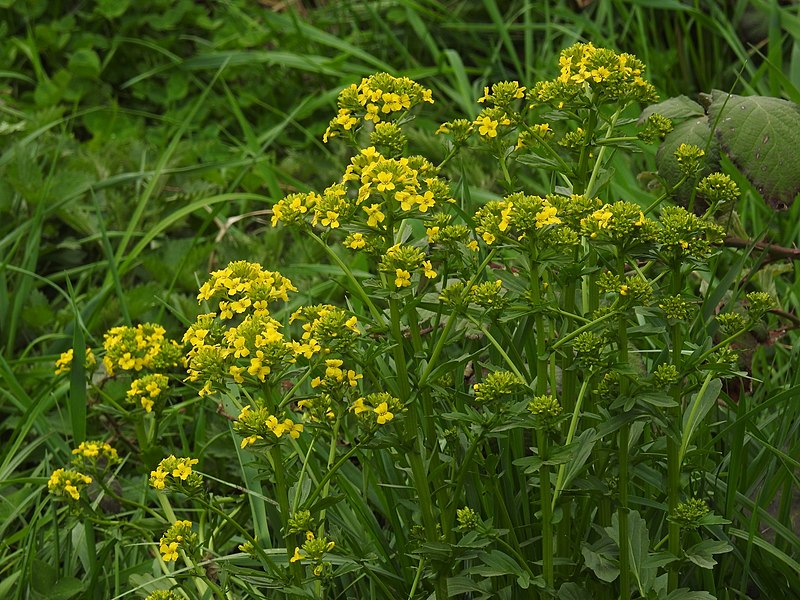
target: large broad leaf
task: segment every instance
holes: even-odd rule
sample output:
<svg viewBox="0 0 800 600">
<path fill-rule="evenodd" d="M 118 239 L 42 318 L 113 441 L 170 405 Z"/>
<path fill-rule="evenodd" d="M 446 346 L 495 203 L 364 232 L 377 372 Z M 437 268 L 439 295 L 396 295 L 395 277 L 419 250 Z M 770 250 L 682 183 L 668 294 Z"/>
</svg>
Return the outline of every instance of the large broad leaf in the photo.
<svg viewBox="0 0 800 600">
<path fill-rule="evenodd" d="M 776 207 L 790 204 L 800 191 L 800 154 L 797 150 L 800 145 L 800 106 L 792 102 L 775 98 L 756 96 L 741 97 L 714 90 L 708 112 L 710 123 L 716 125 L 715 133 L 722 149 L 758 190 L 767 202 Z"/>
<path fill-rule="evenodd" d="M 705 115 L 705 111 L 703 106 L 684 95 L 681 95 L 647 107 L 642 112 L 638 120 L 638 124 L 643 124 L 645 120 L 653 114 L 659 114 L 670 119 L 674 122 L 678 122 L 695 117 L 701 117 Z"/>
</svg>

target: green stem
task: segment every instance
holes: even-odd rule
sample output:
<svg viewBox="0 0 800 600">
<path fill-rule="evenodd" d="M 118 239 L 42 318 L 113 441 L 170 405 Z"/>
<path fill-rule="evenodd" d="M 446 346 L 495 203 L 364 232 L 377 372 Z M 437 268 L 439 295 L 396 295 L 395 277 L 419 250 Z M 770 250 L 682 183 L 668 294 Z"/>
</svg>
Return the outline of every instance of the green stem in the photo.
<svg viewBox="0 0 800 600">
<path fill-rule="evenodd" d="M 676 430 L 668 433 L 667 440 L 667 464 L 668 516 L 673 516 L 680 501 L 680 472 L 679 443 L 677 437 L 682 417 L 682 394 L 680 385 L 674 385 L 672 391 L 672 398 L 676 405 L 668 410 L 670 419 Z M 681 372 L 683 337 L 682 324 L 678 322 L 670 325 L 670 338 L 672 354 L 672 364 Z M 676 557 L 680 557 L 681 538 L 680 524 L 669 520 L 668 527 L 668 551 Z M 680 263 L 672 266 L 671 294 L 678 295 L 682 292 L 683 282 Z M 667 588 L 670 593 L 677 589 L 679 577 L 678 561 L 669 567 Z"/>
<path fill-rule="evenodd" d="M 363 288 L 359 283 L 349 268 L 341 259 L 331 247 L 327 244 L 312 231 L 308 230 L 308 235 L 315 240 L 339 267 L 352 285 L 354 291 L 359 298 L 368 308 L 373 318 L 378 323 L 382 323 L 383 319 L 381 312 L 375 306 Z"/>
<path fill-rule="evenodd" d="M 441 334 L 438 339 L 425 368 L 419 380 L 418 386 L 421 387 L 426 383 L 447 340 L 450 332 L 456 321 L 455 315 L 451 314 Z M 476 282 L 478 278 L 497 252 L 497 249 L 492 249 L 487 255 L 465 286 L 461 296 L 460 301 L 462 302 L 466 299 L 467 295 Z"/>
<path fill-rule="evenodd" d="M 590 178 L 585 190 L 585 194 L 590 197 L 594 195 L 595 193 L 594 187 L 601 168 L 603 164 L 603 159 L 609 147 L 608 145 L 601 145 L 596 157 Z M 609 122 L 606 132 L 606 138 L 608 139 L 613 130 L 620 115 L 625 107 L 621 105 L 615 112 Z"/>
<path fill-rule="evenodd" d="M 535 360 L 536 366 L 536 381 L 535 390 L 538 395 L 544 395 L 547 391 L 547 367 L 545 331 L 544 320 L 542 312 L 538 310 L 534 315 L 534 323 L 536 347 L 536 356 L 527 358 L 530 360 Z M 541 290 L 538 265 L 532 257 L 529 266 L 530 289 L 532 302 L 536 308 L 540 308 L 541 300 Z"/>
<path fill-rule="evenodd" d="M 549 588 L 554 588 L 553 543 L 553 508 L 551 501 L 550 465 L 543 464 L 540 468 L 540 492 L 542 517 L 542 554 L 544 579 Z M 538 446 L 538 454 L 543 460 L 547 460 L 547 438 L 545 430 L 541 427 L 537 430 Z"/>
<path fill-rule="evenodd" d="M 619 527 L 620 600 L 630 600 L 631 581 L 630 564 L 630 545 L 628 521 L 629 507 L 628 497 L 629 477 L 628 469 L 629 465 L 630 422 L 626 420 L 620 428 L 618 442 L 619 477 L 618 481 L 619 503 L 618 511 Z M 628 362 L 627 314 L 622 313 L 619 317 L 617 334 L 618 352 L 617 362 L 624 367 Z M 625 273 L 625 259 L 622 248 L 617 246 L 617 273 L 624 281 Z M 623 375 L 620 380 L 620 393 L 623 397 L 628 391 L 628 381 L 627 376 Z"/>
<path fill-rule="evenodd" d="M 319 482 L 317 486 L 308 497 L 303 504 L 304 507 L 310 507 L 322 493 L 326 485 L 340 468 L 366 443 L 372 439 L 370 435 L 352 447 L 332 466 Z"/>
<path fill-rule="evenodd" d="M 567 446 L 572 443 L 577 428 L 577 424 L 581 413 L 582 404 L 589 386 L 591 376 L 589 374 L 583 382 L 576 401 L 574 407 L 567 437 L 564 445 Z M 554 508 L 563 487 L 566 474 L 566 464 L 560 464 L 552 500 L 552 507 Z"/>
<path fill-rule="evenodd" d="M 291 558 L 294 550 L 293 535 L 288 532 L 289 526 L 288 525 L 290 514 L 290 508 L 288 494 L 288 489 L 284 472 L 282 455 L 280 445 L 276 444 L 270 448 L 270 455 L 273 471 L 275 475 L 275 495 L 279 506 L 283 536 L 286 548 L 287 558 Z"/>
</svg>

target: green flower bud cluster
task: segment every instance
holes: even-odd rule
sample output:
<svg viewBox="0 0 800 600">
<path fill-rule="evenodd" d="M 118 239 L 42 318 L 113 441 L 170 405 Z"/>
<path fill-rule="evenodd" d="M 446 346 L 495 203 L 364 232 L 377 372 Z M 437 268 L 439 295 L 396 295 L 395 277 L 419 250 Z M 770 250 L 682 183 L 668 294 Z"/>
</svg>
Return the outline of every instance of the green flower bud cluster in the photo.
<svg viewBox="0 0 800 600">
<path fill-rule="evenodd" d="M 289 533 L 297 533 L 305 531 L 312 530 L 314 526 L 314 522 L 310 510 L 301 510 L 293 513 L 288 520 L 288 529 Z"/>
<path fill-rule="evenodd" d="M 390 158 L 397 158 L 403 153 L 407 145 L 408 139 L 398 124 L 393 122 L 383 122 L 375 125 L 374 131 L 370 133 L 370 143 L 380 152 Z"/>
<path fill-rule="evenodd" d="M 481 520 L 477 513 L 472 509 L 468 507 L 464 507 L 456 510 L 456 516 L 458 525 L 457 529 L 461 531 L 471 531 L 480 526 Z"/>
<path fill-rule="evenodd" d="M 532 401 L 528 404 L 528 411 L 533 415 L 539 417 L 544 420 L 551 420 L 561 415 L 562 411 L 562 407 L 556 397 L 551 395 L 540 395 L 534 397 Z"/>
<path fill-rule="evenodd" d="M 461 281 L 454 281 L 441 290 L 438 298 L 446 305 L 453 308 L 460 308 L 464 306 L 465 302 L 464 293 L 465 287 L 465 283 Z"/>
<path fill-rule="evenodd" d="M 500 309 L 504 307 L 508 304 L 508 299 L 505 294 L 500 280 L 496 280 L 492 282 L 486 282 L 478 284 L 472 287 L 468 294 L 468 301 L 481 307 L 487 309 Z"/>
<path fill-rule="evenodd" d="M 578 127 L 573 131 L 567 132 L 557 143 L 561 146 L 574 151 L 579 151 L 584 147 L 585 147 L 588 141 L 586 133 L 582 128 Z"/>
<path fill-rule="evenodd" d="M 720 173 L 712 173 L 702 179 L 697 186 L 697 193 L 708 202 L 709 205 L 716 206 L 735 203 L 740 198 L 740 191 L 737 185 L 728 175 Z"/>
<path fill-rule="evenodd" d="M 441 124 L 435 133 L 438 135 L 442 134 L 450 136 L 455 143 L 459 145 L 465 143 L 475 131 L 472 121 L 463 118 L 459 118 Z"/>
<path fill-rule="evenodd" d="M 672 322 L 683 321 L 687 320 L 691 312 L 691 305 L 679 295 L 665 297 L 658 304 L 659 307 L 664 313 L 668 321 Z"/>
<path fill-rule="evenodd" d="M 592 369 L 597 367 L 604 363 L 605 359 L 603 352 L 607 344 L 605 339 L 590 331 L 586 331 L 575 338 L 572 345 L 577 359 L 579 363 L 587 368 Z"/>
<path fill-rule="evenodd" d="M 726 336 L 730 336 L 741 332 L 747 329 L 748 324 L 745 315 L 735 312 L 728 312 L 717 315 L 716 319 L 719 325 L 721 333 Z"/>
<path fill-rule="evenodd" d="M 645 120 L 643 128 L 638 132 L 637 137 L 647 143 L 652 143 L 663 138 L 674 129 L 673 124 L 671 120 L 657 113 L 653 113 Z"/>
<path fill-rule="evenodd" d="M 767 292 L 751 292 L 746 295 L 746 304 L 749 318 L 753 321 L 760 319 L 763 315 L 776 306 L 775 300 Z"/>
<path fill-rule="evenodd" d="M 676 159 L 681 173 L 689 177 L 695 175 L 703 166 L 703 157 L 706 155 L 704 150 L 695 145 L 682 143 L 674 153 Z"/>
<path fill-rule="evenodd" d="M 473 384 L 473 388 L 475 392 L 475 402 L 482 404 L 486 404 L 499 401 L 508 396 L 522 392 L 526 387 L 524 382 L 520 380 L 516 374 L 508 371 L 495 371 L 488 374 L 482 382 Z"/>
<path fill-rule="evenodd" d="M 663 363 L 657 366 L 653 376 L 656 384 L 662 387 L 668 387 L 678 382 L 679 374 L 677 367 L 674 364 Z"/>
<path fill-rule="evenodd" d="M 706 219 L 697 216 L 681 207 L 669 206 L 663 209 L 660 218 L 661 227 L 652 229 L 652 235 L 656 242 L 660 244 L 663 250 L 671 252 L 673 256 L 687 258 L 702 259 L 707 257 L 711 254 L 713 247 L 721 243 L 724 239 L 725 233 L 722 227 Z"/>
<path fill-rule="evenodd" d="M 705 501 L 701 499 L 693 499 L 693 498 L 678 504 L 671 516 L 671 520 L 678 523 L 683 529 L 692 530 L 700 526 L 699 521 L 704 517 L 710 513 L 710 509 Z"/>
</svg>

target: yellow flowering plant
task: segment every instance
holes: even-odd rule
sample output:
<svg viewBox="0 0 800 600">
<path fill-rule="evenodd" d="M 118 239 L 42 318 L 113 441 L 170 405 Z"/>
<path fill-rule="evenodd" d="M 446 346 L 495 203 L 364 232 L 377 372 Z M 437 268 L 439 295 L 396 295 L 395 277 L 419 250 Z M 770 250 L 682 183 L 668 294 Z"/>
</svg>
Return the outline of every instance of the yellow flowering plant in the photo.
<svg viewBox="0 0 800 600">
<path fill-rule="evenodd" d="M 713 443 L 712 409 L 723 399 L 723 380 L 738 374 L 735 342 L 763 321 L 773 305 L 769 295 L 750 295 L 715 318 L 708 296 L 726 230 L 714 221 L 715 207 L 736 202 L 738 187 L 726 174 L 696 177 L 704 149 L 685 143 L 673 153 L 684 175 L 644 203 L 612 196 L 613 158 L 657 141 L 671 129 L 668 118 L 651 116 L 638 133 L 629 115 L 657 98 L 637 57 L 579 43 L 562 52 L 556 77 L 524 86 L 512 80 L 485 87 L 473 119 L 457 115 L 434 132 L 443 145 L 439 161 L 414 153 L 408 130 L 414 114 L 434 101 L 431 90 L 405 77 L 379 73 L 343 89 L 323 141 L 347 144 L 352 150 L 339 178 L 321 191 L 292 191 L 272 205 L 271 227 L 288 228 L 319 247 L 330 260 L 338 292 L 325 296 L 301 289 L 275 265 L 237 260 L 201 279 L 196 309 L 178 343 L 156 324 L 112 328 L 105 337 L 103 364 L 108 377 L 127 378 L 124 398 L 149 428 L 149 451 L 154 449 L 153 432 L 173 424 L 180 449 L 148 454 L 139 476 L 150 488 L 140 502 L 116 498 L 168 525 L 158 543 L 159 569 L 190 597 L 240 598 L 427 597 L 443 600 L 464 593 L 483 598 L 702 598 L 713 556 L 731 550 L 723 525 L 693 474 Z M 92 479 L 81 472 L 59 469 L 49 479 L 52 493 L 76 503 Z M 487 159 L 497 176 L 479 200 L 470 193 L 463 162 Z M 696 181 L 710 208 L 699 215 L 672 202 L 677 190 Z M 106 447 L 86 442 L 75 451 L 82 460 L 116 462 Z M 197 514 L 197 528 L 176 515 Z M 196 422 L 181 415 L 198 409 Z M 172 567 L 182 559 L 188 573 Z"/>
</svg>

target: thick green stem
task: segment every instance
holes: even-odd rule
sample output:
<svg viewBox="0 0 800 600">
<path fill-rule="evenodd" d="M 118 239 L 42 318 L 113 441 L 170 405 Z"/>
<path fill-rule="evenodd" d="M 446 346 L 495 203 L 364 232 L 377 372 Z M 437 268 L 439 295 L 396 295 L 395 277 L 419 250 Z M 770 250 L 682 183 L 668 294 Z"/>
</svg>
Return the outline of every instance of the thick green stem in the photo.
<svg viewBox="0 0 800 600">
<path fill-rule="evenodd" d="M 680 385 L 674 385 L 672 391 L 672 397 L 675 403 L 673 408 L 668 409 L 670 420 L 674 427 L 674 431 L 668 433 L 667 440 L 667 459 L 668 515 L 673 517 L 680 500 L 680 475 L 679 440 L 679 425 L 682 419 L 682 397 Z M 683 338 L 682 323 L 673 323 L 670 327 L 672 362 L 678 371 L 681 372 Z M 668 551 L 676 557 L 680 557 L 681 540 L 680 524 L 669 520 L 668 529 Z M 672 269 L 671 294 L 676 295 L 681 293 L 683 286 L 680 264 L 675 264 Z M 679 573 L 677 560 L 670 568 L 668 572 L 668 593 L 678 588 Z"/>
<path fill-rule="evenodd" d="M 437 526 L 426 465 L 426 442 L 435 444 L 435 440 L 425 440 L 419 417 L 426 418 L 420 414 L 421 407 L 411 403 L 411 387 L 406 362 L 406 357 L 400 321 L 401 317 L 397 298 L 391 298 L 389 302 L 391 331 L 394 343 L 393 353 L 401 402 L 408 407 L 406 422 L 406 439 L 411 441 L 415 447 L 407 454 L 412 476 L 412 483 L 417 493 L 427 541 L 436 541 L 438 536 Z M 435 579 L 435 600 L 444 600 L 448 599 L 447 588 L 447 573 L 444 569 Z"/>
<path fill-rule="evenodd" d="M 567 437 L 564 445 L 569 446 L 572 442 L 574 438 L 583 403 L 591 378 L 590 374 L 583 382 L 575 403 Z M 564 484 L 566 473 L 566 464 L 560 464 L 553 495 L 552 502 L 553 509 L 554 508 Z"/>
<path fill-rule="evenodd" d="M 620 600 L 629 600 L 631 583 L 630 570 L 630 546 L 628 522 L 629 507 L 628 498 L 629 475 L 628 471 L 629 461 L 630 424 L 627 420 L 619 429 L 618 450 L 619 472 L 618 482 L 619 504 L 618 510 L 619 530 Z M 628 362 L 627 314 L 622 313 L 619 318 L 617 335 L 618 351 L 618 364 L 625 366 Z M 621 247 L 617 247 L 617 273 L 623 281 L 625 276 L 625 258 Z M 622 376 L 620 380 L 620 396 L 626 396 L 628 385 L 627 376 Z"/>
<path fill-rule="evenodd" d="M 436 343 L 426 366 L 419 380 L 418 386 L 421 387 L 427 382 L 430 375 L 434 368 L 439 355 L 444 347 L 452 328 L 455 324 L 457 320 L 452 313 Z M 492 249 L 487 255 L 465 286 L 460 299 L 463 302 L 481 274 L 497 252 L 497 249 Z"/>
<path fill-rule="evenodd" d="M 550 465 L 543 464 L 540 469 L 540 488 L 542 531 L 542 551 L 543 573 L 545 581 L 549 588 L 554 587 L 554 570 L 553 561 L 554 557 L 553 546 L 553 508 L 551 504 L 551 498 Z M 547 435 L 542 427 L 537 432 L 539 456 L 545 460 L 547 456 Z"/>
<path fill-rule="evenodd" d="M 288 533 L 288 523 L 291 511 L 289 502 L 288 491 L 283 465 L 282 455 L 280 445 L 276 444 L 270 450 L 270 457 L 275 477 L 275 493 L 281 515 L 281 524 L 283 531 L 283 536 L 286 546 L 287 558 L 291 558 L 294 551 L 292 539 L 292 534 Z"/>
</svg>

